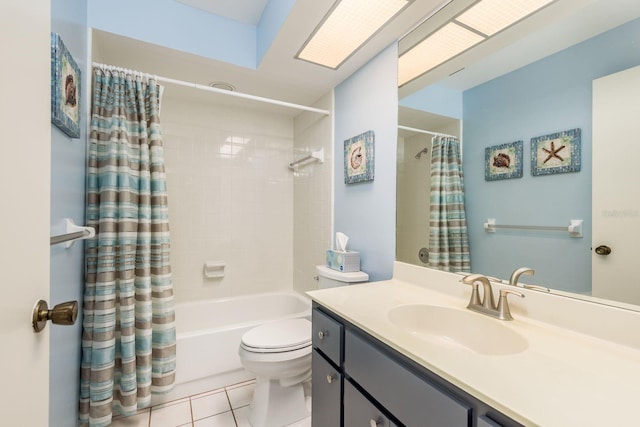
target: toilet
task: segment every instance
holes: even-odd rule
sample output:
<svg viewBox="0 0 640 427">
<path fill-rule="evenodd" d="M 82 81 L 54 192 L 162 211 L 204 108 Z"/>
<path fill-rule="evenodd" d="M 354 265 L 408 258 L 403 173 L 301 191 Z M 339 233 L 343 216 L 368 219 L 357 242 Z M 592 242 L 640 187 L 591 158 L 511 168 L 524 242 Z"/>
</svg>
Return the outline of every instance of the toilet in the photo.
<svg viewBox="0 0 640 427">
<path fill-rule="evenodd" d="M 306 406 L 303 383 L 311 378 L 311 323 L 308 319 L 298 318 L 269 322 L 251 329 L 243 334 L 239 350 L 239 357 L 245 369 L 257 377 L 252 401 L 250 407 L 249 421 L 253 427 L 282 427 L 308 417 L 310 413 Z M 342 273 L 323 266 L 316 266 L 320 289 L 364 282 L 368 281 L 368 275 L 363 272 Z"/>
</svg>

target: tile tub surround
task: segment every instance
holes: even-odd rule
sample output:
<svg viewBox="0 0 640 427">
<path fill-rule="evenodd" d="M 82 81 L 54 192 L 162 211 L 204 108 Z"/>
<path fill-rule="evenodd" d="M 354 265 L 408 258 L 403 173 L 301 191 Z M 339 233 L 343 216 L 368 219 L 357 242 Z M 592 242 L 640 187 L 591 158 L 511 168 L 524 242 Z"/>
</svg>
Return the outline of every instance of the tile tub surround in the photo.
<svg viewBox="0 0 640 427">
<path fill-rule="evenodd" d="M 459 282 L 462 276 L 395 262 L 393 280 L 310 292 L 312 298 L 356 326 L 460 388 L 524 425 L 561 426 L 632 425 L 637 417 L 636 403 L 640 390 L 640 347 L 635 336 L 640 328 L 640 313 L 522 289 L 527 298 L 510 300 L 514 321 L 500 323 L 527 339 L 528 347 L 520 353 L 496 356 L 482 355 L 459 349 L 455 351 L 417 338 L 391 324 L 385 314 L 393 307 L 408 304 L 426 304 L 465 309 L 471 290 Z M 507 285 L 494 284 L 494 293 Z"/>
<path fill-rule="evenodd" d="M 167 92 L 163 101 L 162 116 L 171 234 L 171 261 L 176 302 L 180 302 L 293 289 L 293 175 L 286 166 L 293 160 L 294 118 L 282 114 L 228 105 L 220 105 L 189 97 L 176 91 Z M 206 261 L 222 261 L 226 263 L 224 278 L 211 280 L 203 278 L 203 266 Z"/>
<path fill-rule="evenodd" d="M 318 282 L 313 279 L 316 275 L 315 266 L 324 263 L 326 250 L 333 247 L 332 197 L 333 157 L 332 117 L 310 112 L 303 112 L 294 118 L 294 159 L 305 158 L 310 152 L 324 149 L 325 163 L 314 162 L 299 168 L 292 173 L 294 177 L 294 203 L 293 262 L 294 268 L 293 285 L 295 290 L 302 293 L 318 288 Z M 314 107 L 332 110 L 332 92 L 319 100 Z"/>
</svg>

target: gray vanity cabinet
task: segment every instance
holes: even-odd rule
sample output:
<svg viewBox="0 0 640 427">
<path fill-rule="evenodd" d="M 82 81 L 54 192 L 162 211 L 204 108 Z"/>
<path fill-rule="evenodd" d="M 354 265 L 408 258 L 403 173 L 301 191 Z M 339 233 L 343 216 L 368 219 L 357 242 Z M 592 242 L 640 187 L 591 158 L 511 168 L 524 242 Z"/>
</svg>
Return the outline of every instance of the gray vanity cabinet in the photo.
<svg viewBox="0 0 640 427">
<path fill-rule="evenodd" d="M 384 344 L 315 302 L 312 311 L 313 334 L 312 372 L 312 427 L 348 427 L 367 426 L 390 427 L 515 427 L 519 424 Z"/>
<path fill-rule="evenodd" d="M 373 425 L 377 427 L 398 427 L 395 423 L 391 421 L 386 412 L 382 410 L 365 397 L 349 380 L 345 380 L 344 385 L 344 426 L 361 426 L 365 427 Z"/>
<path fill-rule="evenodd" d="M 341 426 L 342 388 L 343 378 L 341 373 L 319 353 L 314 349 L 312 355 L 312 426 Z"/>
<path fill-rule="evenodd" d="M 352 330 L 348 330 L 345 334 L 345 351 L 344 370 L 354 382 L 358 384 L 397 418 L 403 425 L 427 427 L 454 426 L 468 426 L 471 415 L 471 406 L 426 381 L 378 348 L 364 336 Z"/>
</svg>

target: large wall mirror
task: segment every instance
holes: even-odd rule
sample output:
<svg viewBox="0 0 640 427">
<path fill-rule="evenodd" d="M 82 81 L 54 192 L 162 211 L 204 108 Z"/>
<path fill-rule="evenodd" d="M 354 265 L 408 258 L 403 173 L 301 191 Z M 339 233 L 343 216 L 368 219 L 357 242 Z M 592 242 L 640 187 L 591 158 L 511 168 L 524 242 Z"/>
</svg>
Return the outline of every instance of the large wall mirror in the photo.
<svg viewBox="0 0 640 427">
<path fill-rule="evenodd" d="M 429 216 L 431 146 L 434 133 L 456 137 L 461 141 L 465 204 L 471 271 L 506 280 L 517 267 L 529 267 L 535 270 L 534 276 L 523 276 L 521 282 L 544 287 L 555 292 L 640 310 L 640 280 L 633 275 L 634 248 L 640 237 L 640 176 L 637 171 L 640 141 L 640 72 L 633 72 L 640 64 L 640 2 L 636 0 L 556 0 L 538 12 L 399 87 L 397 223 L 397 260 L 430 268 Z M 399 56 L 475 3 L 471 0 L 453 0 L 399 42 Z M 508 174 L 487 180 L 485 175 L 487 163 L 505 166 L 488 147 L 521 145 L 522 175 Z M 546 171 L 532 163 L 545 148 L 565 161 L 570 148 L 577 150 L 576 138 L 559 152 L 564 137 L 579 129 L 580 153 L 572 159 L 574 169 L 559 167 Z M 491 218 L 499 225 L 525 226 L 521 229 L 496 229 L 492 233 L 484 226 Z M 572 219 L 583 221 L 580 237 L 568 231 Z M 555 139 L 553 150 L 536 142 Z"/>
</svg>

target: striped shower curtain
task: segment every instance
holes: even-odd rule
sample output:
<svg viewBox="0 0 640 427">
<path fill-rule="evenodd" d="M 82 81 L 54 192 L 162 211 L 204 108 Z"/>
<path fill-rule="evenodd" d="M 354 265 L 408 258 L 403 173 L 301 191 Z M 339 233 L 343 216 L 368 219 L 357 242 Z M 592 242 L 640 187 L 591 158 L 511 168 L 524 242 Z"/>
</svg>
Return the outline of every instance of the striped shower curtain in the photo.
<svg viewBox="0 0 640 427">
<path fill-rule="evenodd" d="M 175 322 L 173 304 L 173 289 L 169 259 L 169 231 L 167 198 L 162 139 L 159 118 L 159 84 L 149 76 L 125 70 L 106 67 L 94 67 L 93 101 L 88 153 L 87 188 L 87 225 L 96 228 L 96 238 L 88 240 L 86 246 L 86 281 L 84 295 L 80 399 L 80 421 L 82 425 L 107 426 L 111 421 L 113 411 L 127 416 L 150 405 L 151 393 L 169 392 L 173 387 L 175 374 Z"/>
<path fill-rule="evenodd" d="M 460 143 L 456 138 L 437 136 L 432 140 L 429 237 L 429 266 L 441 270 L 453 272 L 470 272 L 470 263 L 469 246 L 465 213 L 463 176 L 460 149 Z"/>
</svg>

